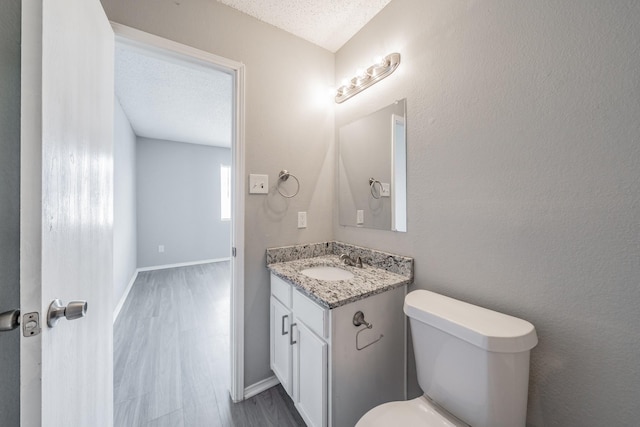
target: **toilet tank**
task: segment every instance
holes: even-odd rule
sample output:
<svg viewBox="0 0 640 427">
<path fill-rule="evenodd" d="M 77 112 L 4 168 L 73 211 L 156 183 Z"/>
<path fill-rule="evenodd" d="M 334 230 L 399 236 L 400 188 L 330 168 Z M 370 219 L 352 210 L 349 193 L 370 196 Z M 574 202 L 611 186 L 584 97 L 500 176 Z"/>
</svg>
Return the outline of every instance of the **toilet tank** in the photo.
<svg viewBox="0 0 640 427">
<path fill-rule="evenodd" d="M 474 427 L 524 427 L 526 422 L 530 350 L 538 343 L 534 326 L 527 321 L 460 301 L 425 290 L 417 290 L 408 294 L 405 299 L 404 310 L 410 322 L 419 385 L 427 396 L 459 419 Z"/>
</svg>

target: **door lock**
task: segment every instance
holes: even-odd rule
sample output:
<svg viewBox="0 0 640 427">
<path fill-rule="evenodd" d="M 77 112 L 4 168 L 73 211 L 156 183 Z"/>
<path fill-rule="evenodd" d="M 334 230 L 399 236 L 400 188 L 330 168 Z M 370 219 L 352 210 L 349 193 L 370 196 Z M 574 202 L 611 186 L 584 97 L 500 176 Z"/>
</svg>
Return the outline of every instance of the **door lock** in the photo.
<svg viewBox="0 0 640 427">
<path fill-rule="evenodd" d="M 41 331 L 40 324 L 40 317 L 38 312 L 33 312 L 27 313 L 23 316 L 23 337 L 30 337 L 34 336 L 39 335 Z"/>
<path fill-rule="evenodd" d="M 0 332 L 6 331 L 10 331 L 19 327 L 21 323 L 24 337 L 31 337 L 40 334 L 41 330 L 39 320 L 39 312 L 33 312 L 24 314 L 21 322 L 20 316 L 22 312 L 18 309 L 14 309 L 0 314 Z"/>
</svg>

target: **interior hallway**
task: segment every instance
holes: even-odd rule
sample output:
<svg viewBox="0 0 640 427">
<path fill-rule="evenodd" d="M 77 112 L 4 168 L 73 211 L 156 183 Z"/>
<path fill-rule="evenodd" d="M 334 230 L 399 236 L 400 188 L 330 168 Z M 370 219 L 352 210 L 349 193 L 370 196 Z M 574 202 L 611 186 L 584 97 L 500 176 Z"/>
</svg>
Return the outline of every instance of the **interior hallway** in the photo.
<svg viewBox="0 0 640 427">
<path fill-rule="evenodd" d="M 305 426 L 282 387 L 277 386 L 239 404 L 233 404 L 228 393 L 229 375 L 229 323 L 230 261 L 144 272 L 139 274 L 114 326 L 114 423 L 116 427 L 137 426 Z"/>
</svg>

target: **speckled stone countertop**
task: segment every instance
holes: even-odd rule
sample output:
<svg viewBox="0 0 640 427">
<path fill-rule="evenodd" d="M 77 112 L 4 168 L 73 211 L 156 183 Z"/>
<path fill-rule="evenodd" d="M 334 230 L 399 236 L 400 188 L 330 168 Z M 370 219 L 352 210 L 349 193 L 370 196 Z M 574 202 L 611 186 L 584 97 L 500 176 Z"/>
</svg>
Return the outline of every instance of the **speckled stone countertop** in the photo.
<svg viewBox="0 0 640 427">
<path fill-rule="evenodd" d="M 412 282 L 412 275 L 402 275 L 366 264 L 361 268 L 353 266 L 348 266 L 341 263 L 338 255 L 329 254 L 319 256 L 269 264 L 268 269 L 275 275 L 292 284 L 312 299 L 321 305 L 331 309 L 408 284 Z M 331 266 L 338 267 L 353 273 L 354 277 L 348 280 L 328 281 L 311 278 L 300 273 L 300 271 L 315 266 Z"/>
</svg>

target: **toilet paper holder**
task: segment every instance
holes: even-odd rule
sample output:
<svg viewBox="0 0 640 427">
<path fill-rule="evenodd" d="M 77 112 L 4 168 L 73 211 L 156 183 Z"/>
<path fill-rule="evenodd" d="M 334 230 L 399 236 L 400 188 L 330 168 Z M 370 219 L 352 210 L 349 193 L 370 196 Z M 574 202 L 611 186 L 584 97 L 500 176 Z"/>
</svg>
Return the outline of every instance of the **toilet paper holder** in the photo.
<svg viewBox="0 0 640 427">
<path fill-rule="evenodd" d="M 357 327 L 364 325 L 364 328 L 359 329 L 356 334 L 355 341 L 356 350 L 360 351 L 380 341 L 384 336 L 383 334 L 380 334 L 378 338 L 371 342 L 363 346 L 359 346 L 359 335 L 366 330 L 373 328 L 373 324 L 366 321 L 364 315 L 363 311 L 358 311 L 354 314 L 353 321 L 353 325 Z"/>
</svg>

